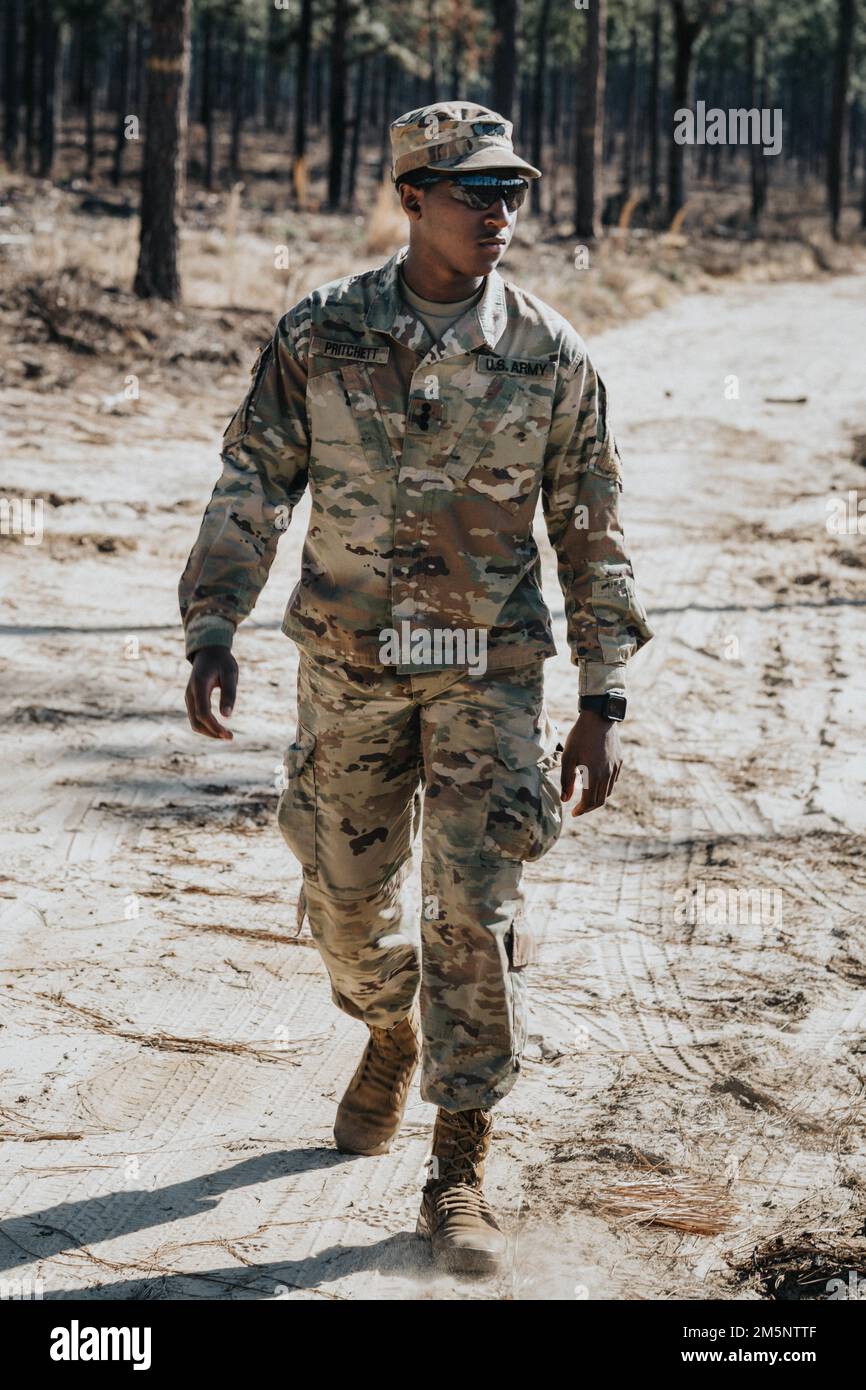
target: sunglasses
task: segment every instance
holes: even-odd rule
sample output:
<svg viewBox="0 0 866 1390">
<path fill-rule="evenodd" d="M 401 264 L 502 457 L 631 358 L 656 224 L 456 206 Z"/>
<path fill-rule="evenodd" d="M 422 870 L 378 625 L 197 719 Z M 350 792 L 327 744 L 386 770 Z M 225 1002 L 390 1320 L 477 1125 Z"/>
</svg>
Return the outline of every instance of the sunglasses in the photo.
<svg viewBox="0 0 866 1390">
<path fill-rule="evenodd" d="M 450 195 L 475 210 L 488 209 L 502 198 L 509 213 L 515 211 L 523 204 L 529 184 L 523 179 L 493 179 L 481 173 L 440 177 L 431 176 L 419 181 L 415 186 L 426 187 L 442 183 L 446 184 Z"/>
</svg>

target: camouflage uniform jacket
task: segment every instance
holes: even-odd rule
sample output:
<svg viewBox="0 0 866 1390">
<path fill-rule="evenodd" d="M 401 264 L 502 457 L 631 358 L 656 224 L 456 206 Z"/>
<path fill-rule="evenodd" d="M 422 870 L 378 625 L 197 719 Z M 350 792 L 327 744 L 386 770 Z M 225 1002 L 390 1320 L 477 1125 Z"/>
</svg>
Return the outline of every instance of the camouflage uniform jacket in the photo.
<svg viewBox="0 0 866 1390">
<path fill-rule="evenodd" d="M 436 343 L 400 295 L 397 268 L 409 250 L 405 245 L 381 267 L 330 282 L 314 290 L 283 315 L 253 368 L 251 388 L 224 432 L 222 469 L 178 589 L 189 657 L 204 644 L 230 645 L 236 626 L 252 609 L 268 575 L 280 535 L 309 483 L 312 513 L 303 550 L 301 575 L 284 612 L 283 631 L 310 653 L 345 659 L 354 665 L 377 666 L 384 629 L 486 629 L 488 670 L 518 665 L 556 654 L 549 613 L 542 596 L 539 554 L 531 531 L 539 493 L 562 587 L 571 661 L 580 668 L 581 694 L 623 687 L 625 661 L 654 635 L 636 591 L 620 523 L 621 460 L 607 416 L 605 389 L 576 330 L 550 306 L 491 271 L 480 299 Z"/>
</svg>

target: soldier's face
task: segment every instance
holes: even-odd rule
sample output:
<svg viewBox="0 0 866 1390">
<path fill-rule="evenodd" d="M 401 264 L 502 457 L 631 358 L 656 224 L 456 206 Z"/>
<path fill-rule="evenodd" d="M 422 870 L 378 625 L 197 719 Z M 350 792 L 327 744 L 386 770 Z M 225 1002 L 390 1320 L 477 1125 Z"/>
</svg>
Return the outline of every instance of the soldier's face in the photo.
<svg viewBox="0 0 866 1390">
<path fill-rule="evenodd" d="M 500 197 L 489 208 L 477 210 L 452 197 L 445 182 L 424 188 L 411 190 L 412 201 L 417 202 L 418 210 L 414 210 L 403 193 L 403 208 L 416 224 L 413 236 L 423 243 L 428 252 L 441 258 L 459 272 L 469 278 L 487 275 L 498 264 L 508 247 L 516 225 L 518 210 L 509 211 Z"/>
</svg>

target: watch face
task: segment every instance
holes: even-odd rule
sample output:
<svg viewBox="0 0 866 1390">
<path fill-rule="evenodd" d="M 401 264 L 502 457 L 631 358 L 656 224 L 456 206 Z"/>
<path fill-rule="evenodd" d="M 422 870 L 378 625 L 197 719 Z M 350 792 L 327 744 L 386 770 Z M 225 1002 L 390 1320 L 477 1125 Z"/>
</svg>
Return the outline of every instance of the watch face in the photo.
<svg viewBox="0 0 866 1390">
<path fill-rule="evenodd" d="M 612 718 L 620 720 L 624 719 L 626 711 L 626 697 L 621 695 L 616 695 L 612 694 L 608 696 L 607 711 L 608 718 Z"/>
</svg>

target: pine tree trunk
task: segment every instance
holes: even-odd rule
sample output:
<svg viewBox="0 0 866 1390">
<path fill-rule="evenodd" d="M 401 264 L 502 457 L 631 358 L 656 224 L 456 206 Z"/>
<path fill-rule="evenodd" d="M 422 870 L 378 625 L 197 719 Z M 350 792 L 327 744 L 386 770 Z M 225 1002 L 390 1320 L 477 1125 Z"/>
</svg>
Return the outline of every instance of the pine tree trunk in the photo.
<svg viewBox="0 0 866 1390">
<path fill-rule="evenodd" d="M 368 56 L 364 55 L 358 61 L 358 70 L 357 74 L 348 180 L 348 194 L 350 205 L 354 199 L 358 166 L 361 155 L 361 134 L 366 86 Z"/>
<path fill-rule="evenodd" d="M 264 127 L 271 132 L 276 130 L 279 85 L 282 66 L 282 56 L 279 48 L 280 36 L 280 13 L 272 3 L 268 15 L 267 52 L 264 91 Z"/>
<path fill-rule="evenodd" d="M 495 111 L 510 120 L 513 112 L 516 75 L 518 0 L 492 0 L 493 22 L 495 45 L 493 56 L 492 91 L 490 104 Z"/>
<path fill-rule="evenodd" d="M 757 231 L 760 225 L 766 201 L 766 158 L 759 144 L 753 144 L 749 146 L 751 199 L 751 218 L 753 226 Z M 764 73 L 765 69 L 764 39 L 756 24 L 751 33 L 749 48 L 750 105 L 760 110 L 764 107 L 765 91 Z"/>
<path fill-rule="evenodd" d="M 662 0 L 656 0 L 652 24 L 652 49 L 649 98 L 647 116 L 649 131 L 649 189 L 648 198 L 650 210 L 655 210 L 659 203 L 660 163 L 660 142 L 659 138 L 660 110 L 661 35 L 662 27 Z"/>
<path fill-rule="evenodd" d="M 213 189 L 214 171 L 214 115 L 212 67 L 213 59 L 213 19 L 211 10 L 205 10 L 202 19 L 202 63 L 200 120 L 204 130 L 205 152 L 203 179 L 205 189 L 209 191 Z"/>
<path fill-rule="evenodd" d="M 191 0 L 151 0 L 151 45 L 147 65 L 147 99 L 141 199 L 141 235 L 138 267 L 133 288 L 140 298 L 156 297 L 175 302 L 181 297 L 178 264 L 178 211 L 182 195 L 187 123 L 187 97 L 189 77 L 189 37 Z"/>
<path fill-rule="evenodd" d="M 702 26 L 702 19 L 691 20 L 686 13 L 685 0 L 671 0 L 674 17 L 674 33 L 675 47 L 672 101 L 674 113 L 689 106 L 689 102 L 694 47 Z M 683 205 L 685 199 L 684 154 L 685 147 L 674 140 L 672 127 L 669 144 L 668 195 L 668 217 L 672 220 Z"/>
<path fill-rule="evenodd" d="M 840 220 L 842 208 L 842 172 L 844 160 L 843 152 L 848 88 L 855 14 L 855 0 L 837 0 L 837 38 L 835 52 L 829 146 L 827 153 L 827 188 L 833 238 L 838 240 L 840 235 Z"/>
<path fill-rule="evenodd" d="M 588 11 L 585 49 L 578 86 L 575 218 L 575 235 L 591 241 L 601 236 L 602 180 L 602 160 L 604 144 L 604 104 L 606 57 L 606 0 L 596 0 Z"/>
<path fill-rule="evenodd" d="M 132 111 L 139 114 L 143 111 L 146 97 L 144 73 L 145 55 L 145 26 L 143 22 L 136 20 L 135 29 L 132 104 Z"/>
<path fill-rule="evenodd" d="M 85 120 L 85 177 L 89 180 L 93 178 L 95 162 L 95 132 L 94 103 L 96 80 L 96 36 L 92 20 L 88 19 L 82 26 L 81 35 L 81 68 L 83 80 L 83 100 Z"/>
<path fill-rule="evenodd" d="M 59 43 L 58 25 L 52 0 L 41 0 L 40 21 L 39 148 L 38 172 L 41 177 L 51 177 L 54 159 L 56 136 L 56 90 Z"/>
<path fill-rule="evenodd" d="M 240 153 L 241 132 L 243 123 L 246 76 L 246 26 L 241 22 L 238 30 L 234 69 L 231 135 L 229 157 L 229 169 L 231 178 L 236 181 L 241 175 Z"/>
<path fill-rule="evenodd" d="M 6 0 L 6 8 L 4 34 L 4 154 L 7 165 L 11 169 L 16 168 L 19 130 L 18 37 L 18 0 Z"/>
<path fill-rule="evenodd" d="M 379 179 L 384 178 L 390 167 L 391 160 L 390 139 L 390 121 L 395 118 L 398 113 L 392 112 L 391 108 L 393 81 L 393 58 L 386 54 L 383 81 L 383 116 L 381 128 L 381 140 L 379 170 Z"/>
<path fill-rule="evenodd" d="M 313 64 L 312 105 L 312 123 L 317 132 L 321 131 L 323 108 L 323 78 L 324 62 L 322 52 L 317 48 L 314 55 Z"/>
<path fill-rule="evenodd" d="M 122 176 L 126 143 L 126 117 L 129 113 L 130 56 L 131 26 L 129 20 L 125 19 L 122 25 L 119 42 L 119 56 L 115 140 L 111 177 L 113 185 L 118 186 Z"/>
<path fill-rule="evenodd" d="M 855 98 L 850 107 L 848 141 L 847 166 L 847 182 L 849 191 L 853 191 L 856 186 L 857 170 L 857 157 L 859 150 L 861 119 L 861 108 L 859 99 Z"/>
<path fill-rule="evenodd" d="M 436 9 L 436 0 L 427 0 L 428 59 L 430 70 L 428 84 L 427 103 L 432 104 L 438 99 L 439 87 L 439 59 L 438 36 L 438 23 Z"/>
<path fill-rule="evenodd" d="M 25 167 L 28 173 L 32 173 L 35 157 L 35 122 L 38 81 L 37 71 L 38 67 L 37 18 L 33 5 L 28 5 L 25 10 L 24 75 L 23 89 L 24 111 L 24 149 Z"/>
<path fill-rule="evenodd" d="M 631 32 L 631 40 L 628 57 L 626 87 L 626 105 L 622 157 L 622 198 L 624 203 L 631 196 L 635 167 L 635 156 L 637 141 L 637 83 L 638 79 L 637 62 L 637 32 L 634 27 Z"/>
<path fill-rule="evenodd" d="M 336 211 L 340 205 L 342 193 L 346 130 L 345 101 L 347 86 L 347 60 L 346 55 L 349 8 L 347 0 L 333 0 L 333 23 L 330 48 L 329 140 L 330 144 L 328 176 L 328 206 L 330 211 Z"/>
<path fill-rule="evenodd" d="M 545 50 L 547 45 L 551 0 L 542 0 L 535 33 L 535 66 L 533 86 L 531 162 L 537 168 L 542 169 L 542 152 L 544 117 L 545 63 Z M 530 208 L 535 215 L 541 215 L 541 193 L 539 185 L 543 180 L 534 179 L 530 180 Z"/>
<path fill-rule="evenodd" d="M 463 50 L 463 36 L 460 24 L 455 24 L 451 38 L 450 67 L 450 87 L 451 99 L 460 101 L 462 92 Z"/>
<path fill-rule="evenodd" d="M 302 0 L 297 45 L 297 55 L 295 107 L 294 154 L 296 162 L 305 157 L 307 137 L 307 119 L 312 23 L 312 0 Z"/>
</svg>

